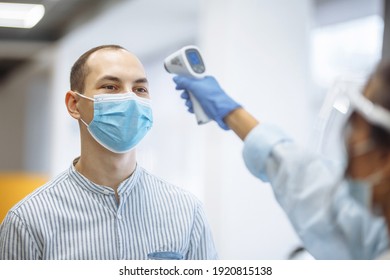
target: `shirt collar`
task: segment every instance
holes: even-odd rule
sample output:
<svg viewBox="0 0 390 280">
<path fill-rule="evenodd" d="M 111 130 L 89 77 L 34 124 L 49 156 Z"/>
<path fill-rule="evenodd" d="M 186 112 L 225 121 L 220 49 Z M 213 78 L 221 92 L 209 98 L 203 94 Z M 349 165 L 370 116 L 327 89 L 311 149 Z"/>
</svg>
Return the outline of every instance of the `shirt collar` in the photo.
<svg viewBox="0 0 390 280">
<path fill-rule="evenodd" d="M 74 165 L 76 164 L 79 158 L 76 158 L 72 163 L 68 171 L 68 174 L 72 181 L 78 185 L 86 189 L 95 193 L 98 193 L 106 195 L 113 194 L 115 193 L 113 189 L 109 187 L 103 185 L 99 185 L 91 181 L 83 175 L 76 170 Z M 118 188 L 118 192 L 119 196 L 128 195 L 137 183 L 139 179 L 142 172 L 142 168 L 137 164 L 135 169 L 131 176 L 126 179 L 119 184 Z"/>
</svg>

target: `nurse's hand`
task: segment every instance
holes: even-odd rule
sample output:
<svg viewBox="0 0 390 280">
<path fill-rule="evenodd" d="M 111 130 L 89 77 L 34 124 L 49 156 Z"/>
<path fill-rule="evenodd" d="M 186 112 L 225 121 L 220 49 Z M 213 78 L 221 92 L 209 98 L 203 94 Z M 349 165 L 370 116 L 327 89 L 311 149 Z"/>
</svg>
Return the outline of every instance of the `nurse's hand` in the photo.
<svg viewBox="0 0 390 280">
<path fill-rule="evenodd" d="M 228 130 L 229 126 L 225 123 L 224 118 L 234 110 L 241 107 L 240 105 L 227 95 L 219 85 L 215 78 L 211 76 L 207 76 L 202 79 L 194 79 L 181 76 L 175 76 L 173 79 L 176 84 L 176 89 L 185 91 L 181 95 L 182 98 L 186 100 L 186 104 L 189 112 L 193 113 L 193 106 L 188 93 L 190 91 L 199 102 L 208 117 L 216 121 L 221 128 Z"/>
</svg>

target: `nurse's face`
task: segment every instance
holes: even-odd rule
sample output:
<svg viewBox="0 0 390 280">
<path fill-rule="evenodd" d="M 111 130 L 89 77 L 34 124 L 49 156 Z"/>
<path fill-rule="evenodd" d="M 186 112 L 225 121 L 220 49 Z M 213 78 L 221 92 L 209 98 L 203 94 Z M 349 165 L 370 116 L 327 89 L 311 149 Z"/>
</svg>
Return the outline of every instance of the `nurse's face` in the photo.
<svg viewBox="0 0 390 280">
<path fill-rule="evenodd" d="M 371 125 L 361 116 L 357 113 L 353 113 L 348 124 L 348 132 L 346 138 L 346 144 L 348 155 L 348 163 L 346 171 L 346 176 L 355 179 L 369 181 L 373 183 L 372 196 L 372 204 L 383 209 L 390 207 L 390 151 L 379 147 L 373 141 L 371 137 Z"/>
<path fill-rule="evenodd" d="M 354 179 L 364 179 L 375 173 L 377 169 L 381 167 L 380 152 L 375 146 L 370 137 L 370 126 L 367 121 L 357 113 L 353 113 L 350 118 L 347 126 L 346 145 L 348 156 L 348 163 L 346 171 L 347 176 Z"/>
<path fill-rule="evenodd" d="M 387 158 L 383 156 L 388 153 L 386 153 L 376 145 L 372 139 L 371 130 L 372 126 L 359 114 L 357 112 L 353 112 L 348 122 L 346 131 L 346 146 L 348 154 L 348 165 L 346 171 L 346 175 L 354 179 L 364 179 L 382 169 L 383 165 L 387 164 Z M 367 84 L 364 91 L 364 97 L 375 103 L 375 93 L 379 92 L 378 83 L 375 79 L 370 79 Z"/>
</svg>

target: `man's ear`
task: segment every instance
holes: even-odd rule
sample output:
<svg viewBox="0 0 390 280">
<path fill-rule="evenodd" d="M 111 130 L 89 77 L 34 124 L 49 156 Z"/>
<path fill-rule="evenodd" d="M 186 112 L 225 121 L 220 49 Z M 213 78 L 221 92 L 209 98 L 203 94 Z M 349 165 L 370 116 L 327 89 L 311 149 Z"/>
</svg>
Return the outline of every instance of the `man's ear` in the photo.
<svg viewBox="0 0 390 280">
<path fill-rule="evenodd" d="M 68 91 L 66 94 L 65 99 L 65 103 L 68 111 L 70 115 L 74 118 L 78 120 L 80 118 L 80 114 L 77 105 L 77 97 L 76 93 L 72 91 Z"/>
</svg>

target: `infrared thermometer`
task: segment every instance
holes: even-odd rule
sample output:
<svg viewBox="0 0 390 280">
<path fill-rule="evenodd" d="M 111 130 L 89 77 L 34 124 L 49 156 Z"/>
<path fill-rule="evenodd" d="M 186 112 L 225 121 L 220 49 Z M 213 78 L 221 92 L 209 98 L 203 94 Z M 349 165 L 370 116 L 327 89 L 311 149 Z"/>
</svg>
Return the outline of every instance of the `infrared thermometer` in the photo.
<svg viewBox="0 0 390 280">
<path fill-rule="evenodd" d="M 195 46 L 186 46 L 168 56 L 164 61 L 164 66 L 167 72 L 179 75 L 187 76 L 187 77 L 200 79 L 205 77 L 205 66 L 201 55 L 199 49 Z M 194 112 L 197 120 L 197 124 L 204 124 L 210 121 L 210 118 L 206 114 L 201 106 L 191 92 L 189 92 L 190 99 L 192 103 Z"/>
</svg>

